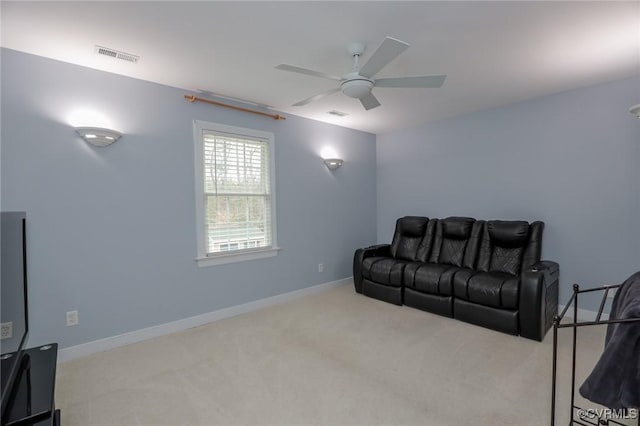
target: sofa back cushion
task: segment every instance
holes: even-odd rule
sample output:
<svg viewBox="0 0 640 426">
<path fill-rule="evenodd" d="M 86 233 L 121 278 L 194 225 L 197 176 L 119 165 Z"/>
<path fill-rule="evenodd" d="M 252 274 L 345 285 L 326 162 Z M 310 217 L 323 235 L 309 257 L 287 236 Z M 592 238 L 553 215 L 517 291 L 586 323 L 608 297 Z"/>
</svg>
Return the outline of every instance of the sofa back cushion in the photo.
<svg viewBox="0 0 640 426">
<path fill-rule="evenodd" d="M 417 261 L 425 263 L 428 261 L 430 255 L 433 248 L 434 239 L 436 232 L 437 225 L 439 221 L 438 219 L 430 219 L 427 224 L 424 235 L 422 239 L 418 248 Z"/>
<path fill-rule="evenodd" d="M 488 221 L 485 228 L 482 239 L 478 264 L 478 270 L 486 272 L 500 272 L 515 275 L 519 274 L 523 268 L 523 261 L 525 252 L 528 246 L 531 246 L 531 226 L 528 222 L 522 221 Z"/>
<path fill-rule="evenodd" d="M 433 246 L 429 260 L 432 263 L 446 264 L 461 267 L 465 264 L 465 253 L 474 228 L 475 219 L 466 217 L 450 217 L 437 222 Z"/>
<path fill-rule="evenodd" d="M 429 219 L 425 217 L 407 216 L 398 219 L 396 223 L 396 227 L 392 243 L 390 248 L 392 258 L 414 261 L 418 260 L 418 250 L 424 236 L 427 225 Z"/>
</svg>

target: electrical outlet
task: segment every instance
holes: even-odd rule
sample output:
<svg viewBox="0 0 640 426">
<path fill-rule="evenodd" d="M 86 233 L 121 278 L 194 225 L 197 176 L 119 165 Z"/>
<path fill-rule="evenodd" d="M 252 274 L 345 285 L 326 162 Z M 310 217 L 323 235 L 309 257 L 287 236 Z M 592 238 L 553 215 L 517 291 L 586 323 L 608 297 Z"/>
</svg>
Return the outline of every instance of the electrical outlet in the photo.
<svg viewBox="0 0 640 426">
<path fill-rule="evenodd" d="M 79 324 L 79 320 L 78 311 L 76 310 L 74 311 L 68 311 L 66 314 L 66 325 L 69 326 L 74 326 Z"/>
<path fill-rule="evenodd" d="M 324 267 L 323 263 L 319 263 L 318 266 L 318 272 L 321 273 L 323 272 L 324 268 Z"/>
<path fill-rule="evenodd" d="M 6 323 L 1 323 L 0 328 L 0 339 L 9 339 L 13 337 L 13 322 L 4 322 Z"/>
</svg>

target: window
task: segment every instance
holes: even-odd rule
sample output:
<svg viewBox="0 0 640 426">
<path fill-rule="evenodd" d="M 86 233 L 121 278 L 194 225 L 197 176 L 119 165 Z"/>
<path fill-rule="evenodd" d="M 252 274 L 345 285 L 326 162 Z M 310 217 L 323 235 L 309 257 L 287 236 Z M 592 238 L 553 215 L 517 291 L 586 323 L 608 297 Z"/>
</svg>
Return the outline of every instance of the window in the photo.
<svg viewBox="0 0 640 426">
<path fill-rule="evenodd" d="M 274 136 L 270 133 L 195 120 L 194 125 L 196 180 L 196 217 L 198 229 L 198 265 L 203 266 L 273 256 L 277 254 L 275 218 L 274 164 Z"/>
</svg>

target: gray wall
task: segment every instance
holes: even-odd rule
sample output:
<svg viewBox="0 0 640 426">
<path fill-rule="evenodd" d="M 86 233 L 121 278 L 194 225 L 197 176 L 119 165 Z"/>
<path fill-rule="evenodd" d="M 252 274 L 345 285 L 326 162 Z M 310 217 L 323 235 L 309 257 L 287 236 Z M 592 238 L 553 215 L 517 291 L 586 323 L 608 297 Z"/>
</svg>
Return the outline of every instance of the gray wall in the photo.
<svg viewBox="0 0 640 426">
<path fill-rule="evenodd" d="M 190 104 L 182 98 L 186 91 L 2 49 L 2 118 L 1 209 L 27 211 L 31 330 L 29 345 L 55 341 L 65 347 L 156 325 L 350 276 L 353 249 L 376 242 L 375 135 L 290 116 L 283 122 L 199 103 Z M 194 172 L 192 121 L 196 119 L 274 132 L 276 141 L 276 179 L 278 242 L 282 249 L 277 257 L 198 269 L 196 259 Z M 81 141 L 67 121 L 70 114 L 78 108 L 92 108 L 111 118 L 114 127 L 125 133 L 121 140 L 108 148 L 94 148 Z M 333 147 L 345 160 L 343 168 L 329 172 L 318 155 L 324 145 Z M 65 326 L 65 311 L 79 310 L 80 324 L 74 328 Z M 318 273 L 319 262 L 324 263 L 324 273 Z"/>
<path fill-rule="evenodd" d="M 484 219 L 510 219 L 541 220 L 546 222 L 543 256 L 561 264 L 561 303 L 566 303 L 573 282 L 589 287 L 620 282 L 640 267 L 640 122 L 627 112 L 629 107 L 640 102 L 640 77 L 624 80 L 545 97 L 496 109 L 377 136 L 377 164 L 378 241 L 390 242 L 396 218 L 405 215 L 424 215 L 432 217 L 469 216 Z M 583 308 L 596 309 L 591 299 Z"/>
</svg>

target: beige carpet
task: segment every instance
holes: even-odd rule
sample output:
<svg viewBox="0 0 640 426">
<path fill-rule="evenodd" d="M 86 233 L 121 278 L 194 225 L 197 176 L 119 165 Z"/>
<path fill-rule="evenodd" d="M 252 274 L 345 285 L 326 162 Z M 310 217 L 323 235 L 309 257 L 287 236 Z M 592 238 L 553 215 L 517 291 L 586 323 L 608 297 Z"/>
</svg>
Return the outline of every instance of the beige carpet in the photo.
<svg viewBox="0 0 640 426">
<path fill-rule="evenodd" d="M 551 331 L 543 343 L 507 335 L 406 307 L 399 307 L 355 294 L 352 286 L 341 286 L 302 299 L 189 330 L 64 363 L 58 367 L 56 403 L 62 410 L 63 426 L 112 425 L 446 425 L 549 425 L 552 339 Z M 602 350 L 605 328 L 600 326 L 579 330 L 580 352 L 578 362 L 582 379 L 590 371 Z M 562 332 L 561 365 L 562 385 L 559 390 L 559 403 L 563 409 L 557 425 L 568 423 L 569 330 Z"/>
</svg>

